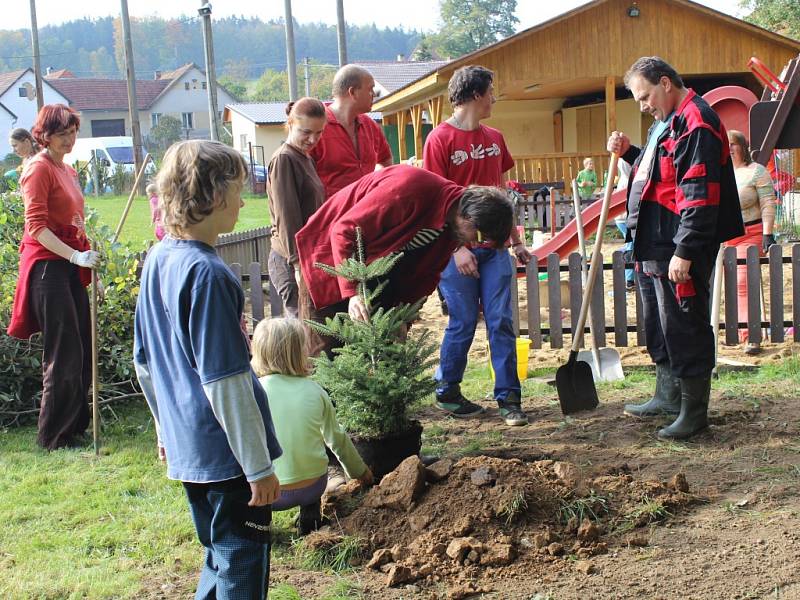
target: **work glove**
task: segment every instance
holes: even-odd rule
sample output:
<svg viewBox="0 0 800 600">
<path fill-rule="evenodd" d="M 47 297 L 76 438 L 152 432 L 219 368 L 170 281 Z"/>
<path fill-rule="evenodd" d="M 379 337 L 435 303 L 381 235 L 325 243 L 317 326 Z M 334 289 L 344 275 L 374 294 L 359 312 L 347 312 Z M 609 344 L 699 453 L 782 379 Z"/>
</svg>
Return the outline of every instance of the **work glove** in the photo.
<svg viewBox="0 0 800 600">
<path fill-rule="evenodd" d="M 772 245 L 776 244 L 776 242 L 774 234 L 763 234 L 763 241 L 762 245 L 764 253 L 766 254 Z"/>
<path fill-rule="evenodd" d="M 100 255 L 97 251 L 89 250 L 82 252 L 75 250 L 72 254 L 69 260 L 71 263 L 84 268 L 96 269 L 100 264 Z"/>
</svg>

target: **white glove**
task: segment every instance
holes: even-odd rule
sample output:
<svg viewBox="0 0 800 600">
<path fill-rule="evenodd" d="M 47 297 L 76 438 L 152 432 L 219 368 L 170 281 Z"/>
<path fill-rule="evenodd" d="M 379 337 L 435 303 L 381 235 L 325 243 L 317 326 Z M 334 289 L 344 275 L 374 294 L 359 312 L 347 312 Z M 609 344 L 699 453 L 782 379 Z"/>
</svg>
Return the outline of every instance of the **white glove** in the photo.
<svg viewBox="0 0 800 600">
<path fill-rule="evenodd" d="M 81 267 L 93 269 L 97 268 L 100 263 L 100 255 L 97 251 L 89 250 L 82 252 L 75 250 L 72 254 L 69 260 L 71 263 Z"/>
<path fill-rule="evenodd" d="M 299 267 L 294 267 L 294 275 L 295 281 L 298 286 L 299 287 L 301 280 L 301 271 Z"/>
</svg>

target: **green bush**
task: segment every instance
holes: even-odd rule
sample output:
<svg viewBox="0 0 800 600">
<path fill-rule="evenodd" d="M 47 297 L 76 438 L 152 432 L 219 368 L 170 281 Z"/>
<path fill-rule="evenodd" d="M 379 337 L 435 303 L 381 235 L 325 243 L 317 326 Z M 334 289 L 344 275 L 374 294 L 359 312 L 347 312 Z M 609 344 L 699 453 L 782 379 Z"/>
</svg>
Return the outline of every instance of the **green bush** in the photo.
<svg viewBox="0 0 800 600">
<path fill-rule="evenodd" d="M 18 273 L 18 249 L 24 226 L 24 211 L 20 195 L 13 192 L 0 194 L 0 281 L 2 292 L 0 299 L 0 423 L 15 420 L 15 413 L 36 407 L 41 393 L 41 349 L 40 335 L 36 334 L 29 340 L 21 340 L 8 336 L 6 331 L 10 318 Z M 97 213 L 89 210 L 86 220 L 89 237 L 96 242 L 105 259 L 98 275 L 105 288 L 105 298 L 98 308 L 98 349 L 100 381 L 108 385 L 133 379 L 132 358 L 133 316 L 138 289 L 138 254 L 126 245 L 111 242 L 114 233 L 109 227 L 99 225 Z"/>
</svg>

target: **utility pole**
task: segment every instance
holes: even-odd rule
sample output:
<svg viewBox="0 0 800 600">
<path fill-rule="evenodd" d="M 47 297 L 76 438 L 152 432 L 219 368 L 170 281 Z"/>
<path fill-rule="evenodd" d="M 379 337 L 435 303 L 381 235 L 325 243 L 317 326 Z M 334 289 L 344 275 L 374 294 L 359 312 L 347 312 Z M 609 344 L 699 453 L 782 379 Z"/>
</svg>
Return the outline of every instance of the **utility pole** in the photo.
<svg viewBox="0 0 800 600">
<path fill-rule="evenodd" d="M 140 172 L 142 164 L 142 140 L 136 91 L 136 83 L 129 13 L 127 0 L 121 0 L 121 19 L 124 42 L 124 54 L 125 60 L 130 121 L 133 140 L 135 175 Z M 141 178 L 138 193 L 144 195 L 144 178 Z"/>
<path fill-rule="evenodd" d="M 305 94 L 308 98 L 311 96 L 310 87 L 309 64 L 309 58 L 305 56 L 304 61 L 305 87 Z"/>
<path fill-rule="evenodd" d="M 338 44 L 338 50 L 339 66 L 340 68 L 348 63 L 346 43 L 346 26 L 344 14 L 343 0 L 336 0 L 337 4 L 337 22 Z"/>
<path fill-rule="evenodd" d="M 291 0 L 284 0 L 285 12 L 285 28 L 287 61 L 287 68 L 289 84 L 289 93 L 291 102 L 298 99 L 297 86 L 296 65 L 292 10 Z"/>
<path fill-rule="evenodd" d="M 39 111 L 44 106 L 43 89 L 41 70 L 40 53 L 38 35 L 38 31 L 35 0 L 30 0 L 31 30 L 31 36 L 33 53 L 35 81 L 37 107 Z"/>
<path fill-rule="evenodd" d="M 205 56 L 207 88 L 209 119 L 209 124 L 211 132 L 211 140 L 218 140 L 219 136 L 219 121 L 216 84 L 215 65 L 211 24 L 211 19 L 212 5 L 206 0 L 205 0 L 198 10 L 198 14 L 202 17 L 203 23 L 203 33 L 205 52 Z"/>
</svg>

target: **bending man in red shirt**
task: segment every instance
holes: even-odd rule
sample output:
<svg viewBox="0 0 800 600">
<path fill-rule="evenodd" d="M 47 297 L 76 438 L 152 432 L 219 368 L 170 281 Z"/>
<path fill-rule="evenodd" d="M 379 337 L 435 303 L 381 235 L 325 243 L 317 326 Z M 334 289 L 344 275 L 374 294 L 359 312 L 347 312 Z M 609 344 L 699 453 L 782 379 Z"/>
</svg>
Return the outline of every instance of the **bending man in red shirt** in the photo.
<svg viewBox="0 0 800 600">
<path fill-rule="evenodd" d="M 388 307 L 400 303 L 413 303 L 435 291 L 441 273 L 454 250 L 461 245 L 477 242 L 479 236 L 502 246 L 512 230 L 513 208 L 504 191 L 494 187 L 472 186 L 465 188 L 428 171 L 406 165 L 396 165 L 365 176 L 333 196 L 314 214 L 296 236 L 296 244 L 304 281 L 316 311 L 310 316 L 320 319 L 346 310 L 354 319 L 366 318 L 366 311 L 353 282 L 331 276 L 314 266 L 318 262 L 335 266 L 355 254 L 356 228 L 360 228 L 368 263 L 395 252 L 403 252 L 403 257 L 390 272 L 388 285 L 381 296 L 381 304 Z"/>
<path fill-rule="evenodd" d="M 511 300 L 511 279 L 515 274 L 505 244 L 464 244 L 456 250 L 442 275 L 440 289 L 448 305 L 449 321 L 441 347 L 440 365 L 437 370 L 437 406 L 455 416 L 464 417 L 484 412 L 482 407 L 468 400 L 461 394 L 460 387 L 477 324 L 480 303 L 483 308 L 495 377 L 494 397 L 498 404 L 500 417 L 510 426 L 527 425 L 528 419 L 521 407 L 521 385 L 517 373 L 516 338 L 513 326 Z M 503 174 L 515 164 L 499 131 L 481 124 L 481 120 L 490 117 L 494 99 L 492 71 L 479 66 L 468 66 L 457 70 L 449 81 L 448 91 L 454 114 L 430 133 L 424 146 L 424 168 L 461 185 L 475 184 L 497 186 L 503 186 Z M 513 227 L 511 243 L 515 255 L 522 263 L 528 263 L 531 255 Z"/>
<path fill-rule="evenodd" d="M 334 77 L 332 88 L 333 102 L 326 108 L 327 126 L 318 144 L 309 154 L 315 161 L 318 174 L 324 185 L 327 199 L 343 188 L 375 170 L 378 165 L 385 167 L 393 163 L 391 151 L 380 126 L 366 114 L 371 110 L 374 96 L 374 78 L 364 68 L 354 65 L 346 65 L 339 70 Z"/>
</svg>

